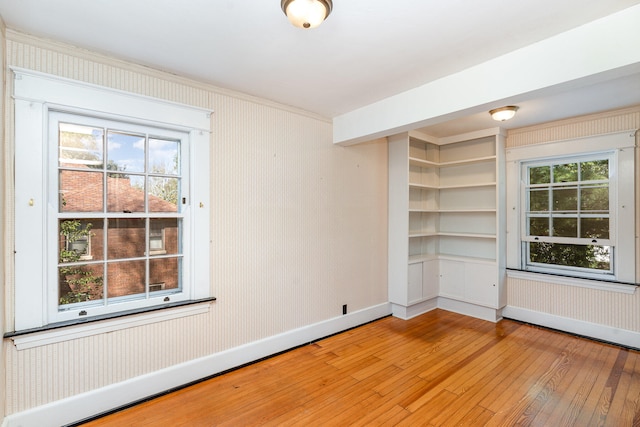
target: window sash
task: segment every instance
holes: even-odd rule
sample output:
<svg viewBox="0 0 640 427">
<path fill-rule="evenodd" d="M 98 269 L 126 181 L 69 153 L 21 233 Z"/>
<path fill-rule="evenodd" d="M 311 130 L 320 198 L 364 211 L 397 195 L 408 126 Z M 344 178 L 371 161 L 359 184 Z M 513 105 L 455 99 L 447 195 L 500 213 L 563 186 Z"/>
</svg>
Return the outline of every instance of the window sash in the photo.
<svg viewBox="0 0 640 427">
<path fill-rule="evenodd" d="M 105 250 L 104 259 L 80 260 L 74 264 L 79 270 L 92 265 L 102 265 L 102 297 L 82 302 L 62 302 L 58 280 L 61 265 L 58 261 L 57 250 L 48 254 L 49 265 L 47 278 L 49 315 L 50 322 L 64 321 L 82 316 L 92 316 L 164 303 L 166 294 L 171 294 L 171 303 L 191 298 L 190 284 L 183 277 L 185 258 L 181 245 L 189 246 L 188 237 L 181 231 L 178 240 L 181 246 L 178 252 L 167 257 L 177 260 L 180 272 L 177 278 L 177 286 L 160 292 L 153 290 L 150 269 L 151 256 L 164 254 L 149 248 L 152 233 L 149 218 L 177 218 L 180 231 L 189 228 L 189 216 L 184 214 L 189 202 L 189 150 L 189 134 L 179 131 L 132 123 L 126 123 L 105 118 L 55 110 L 49 112 L 49 133 L 48 180 L 49 184 L 48 203 L 52 208 L 49 212 L 48 224 L 56 224 L 45 227 L 51 240 L 57 239 L 58 220 L 69 219 L 95 218 L 103 221 L 103 229 L 93 231 L 103 233 L 104 244 L 108 246 L 108 220 L 142 219 L 145 225 L 144 240 L 144 252 L 139 256 L 109 259 Z M 152 212 L 148 185 L 144 191 L 144 206 L 141 212 L 116 212 L 109 209 L 108 179 L 111 174 L 128 174 L 126 169 L 119 171 L 109 169 L 107 152 L 109 143 L 106 139 L 108 132 L 115 134 L 135 135 L 147 141 L 152 138 L 178 142 L 180 174 L 151 171 L 149 167 L 130 173 L 142 177 L 145 183 L 154 177 L 179 179 L 181 189 L 177 202 L 177 212 Z M 87 172 L 84 168 L 70 167 L 59 160 L 59 123 L 77 123 L 84 126 L 104 129 L 103 167 Z M 59 170 L 101 174 L 104 176 L 102 209 L 89 212 L 63 211 L 59 206 L 61 200 L 60 193 Z M 115 273 L 109 274 L 109 268 L 118 269 L 117 263 L 129 263 L 130 267 L 145 268 L 139 274 L 144 276 L 143 288 L 125 288 L 122 294 L 109 295 L 109 278 L 116 279 Z M 145 141 L 144 154 L 144 163 L 149 165 L 149 143 Z"/>
<path fill-rule="evenodd" d="M 98 115 L 103 118 L 146 126 L 157 127 L 160 123 L 162 128 L 187 133 L 189 140 L 189 157 L 183 160 L 189 163 L 189 182 L 186 207 L 182 213 L 186 217 L 184 235 L 189 237 L 188 244 L 184 246 L 185 261 L 183 274 L 185 298 L 195 301 L 211 297 L 210 256 L 210 179 L 211 175 L 210 154 L 211 110 L 144 96 L 16 67 L 11 67 L 12 98 L 15 121 L 12 145 L 15 155 L 14 221 L 15 225 L 15 273 L 13 285 L 14 305 L 14 331 L 24 331 L 62 321 L 81 322 L 83 318 L 58 314 L 56 306 L 50 307 L 48 280 L 57 273 L 47 262 L 47 253 L 57 253 L 59 238 L 51 239 L 48 233 L 51 226 L 49 217 L 51 208 L 48 204 L 51 183 L 47 173 L 51 148 L 47 145 L 49 111 L 62 111 L 84 115 Z M 165 305 L 164 299 L 160 297 L 132 304 L 126 303 L 103 313 L 107 315 Z M 34 248 L 33 241 L 44 243 Z M 171 295 L 171 303 L 176 301 Z"/>
<path fill-rule="evenodd" d="M 616 241 L 614 229 L 616 214 L 614 201 L 615 183 L 611 178 L 615 171 L 614 156 L 611 152 L 586 155 L 559 157 L 551 159 L 526 161 L 520 163 L 520 169 L 522 186 L 521 215 L 521 229 L 520 236 L 522 260 L 522 268 L 527 270 L 554 273 L 562 272 L 584 276 L 614 275 Z M 547 243 L 555 245 L 597 246 L 609 248 L 608 268 L 587 268 L 577 265 L 566 265 L 558 263 L 546 263 L 533 261 L 531 254 L 531 243 Z M 582 209 L 583 189 L 607 188 L 608 209 Z M 582 233 L 582 219 L 601 219 L 608 219 L 608 238 L 580 237 Z M 581 180 L 582 163 L 606 161 L 609 179 L 593 179 Z M 564 190 L 575 191 L 575 209 L 566 209 L 554 210 L 554 192 Z M 555 182 L 555 167 L 575 165 L 577 166 L 575 179 L 561 182 Z M 569 236 L 555 235 L 554 224 L 559 221 L 575 219 L 575 237 Z M 542 235 L 531 232 L 531 220 L 536 218 L 546 220 L 548 235 Z M 540 183 L 530 183 L 534 168 L 549 172 L 548 182 Z M 539 200 L 539 210 L 532 210 L 532 193 L 546 190 L 547 194 L 542 194 L 543 198 Z"/>
</svg>

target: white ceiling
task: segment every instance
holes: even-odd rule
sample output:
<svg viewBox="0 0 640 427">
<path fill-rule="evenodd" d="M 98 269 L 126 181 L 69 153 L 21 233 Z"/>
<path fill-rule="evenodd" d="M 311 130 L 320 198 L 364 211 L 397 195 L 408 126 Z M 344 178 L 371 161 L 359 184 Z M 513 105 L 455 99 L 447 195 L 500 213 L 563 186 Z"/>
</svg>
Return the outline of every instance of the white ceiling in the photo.
<svg viewBox="0 0 640 427">
<path fill-rule="evenodd" d="M 640 3 L 640 0 L 481 0 L 334 0 L 334 10 L 325 23 L 316 29 L 304 30 L 293 27 L 282 13 L 278 0 L 0 0 L 0 13 L 8 28 L 64 42 L 198 80 L 304 109 L 331 118 L 469 67 Z M 621 107 L 640 103 L 640 74 L 636 73 L 595 83 L 588 86 L 554 88 L 536 99 L 515 99 L 521 109 L 510 127 Z M 430 127 L 430 133 L 440 136 L 494 126 L 484 111 Z"/>
</svg>

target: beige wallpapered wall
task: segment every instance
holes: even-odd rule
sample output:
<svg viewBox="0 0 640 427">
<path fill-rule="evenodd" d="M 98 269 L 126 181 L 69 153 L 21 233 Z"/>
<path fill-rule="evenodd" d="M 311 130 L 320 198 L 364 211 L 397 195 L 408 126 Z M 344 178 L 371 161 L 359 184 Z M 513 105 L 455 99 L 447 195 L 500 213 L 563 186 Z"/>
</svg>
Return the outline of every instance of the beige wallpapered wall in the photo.
<svg viewBox="0 0 640 427">
<path fill-rule="evenodd" d="M 633 295 L 583 288 L 545 283 L 528 280 L 507 278 L 507 305 L 549 314 L 623 329 L 640 333 L 640 292 L 637 288 Z M 553 141 L 572 139 L 594 135 L 635 130 L 640 128 L 640 105 L 629 108 L 585 116 L 524 128 L 509 130 L 507 138 L 507 148 L 536 144 Z M 636 197 L 636 218 L 640 212 L 640 197 Z M 640 230 L 640 223 L 636 220 L 636 230 Z M 636 249 L 636 257 L 640 256 L 640 250 Z M 636 133 L 636 144 L 639 137 Z M 636 261 L 636 269 L 640 264 Z M 640 182 L 637 178 L 636 183 Z"/>
<path fill-rule="evenodd" d="M 10 340 L 3 341 L 6 370 L 7 414 L 14 413 L 288 331 L 342 315 L 342 304 L 348 304 L 350 312 L 387 302 L 387 147 L 383 140 L 351 147 L 333 145 L 331 121 L 274 103 L 187 80 L 68 46 L 8 31 L 7 64 L 213 110 L 211 152 L 212 198 L 212 255 L 211 264 L 213 295 L 218 298 L 209 313 L 18 351 Z M 12 271 L 6 271 L 6 330 L 12 330 Z M 11 169 L 4 174 L 8 204 L 12 201 Z M 5 151 L 11 157 L 12 143 L 10 125 Z M 12 114 L 8 110 L 5 121 L 12 124 Z M 7 229 L 12 230 L 10 214 Z"/>
</svg>

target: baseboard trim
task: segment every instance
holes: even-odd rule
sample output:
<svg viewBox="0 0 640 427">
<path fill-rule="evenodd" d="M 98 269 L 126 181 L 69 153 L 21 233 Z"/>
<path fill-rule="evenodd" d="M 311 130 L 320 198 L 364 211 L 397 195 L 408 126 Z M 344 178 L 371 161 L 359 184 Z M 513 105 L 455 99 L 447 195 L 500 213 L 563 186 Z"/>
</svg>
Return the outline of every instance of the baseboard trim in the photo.
<svg viewBox="0 0 640 427">
<path fill-rule="evenodd" d="M 502 310 L 465 302 L 443 297 L 438 297 L 438 308 L 464 315 L 488 321 L 495 323 L 502 319 Z"/>
<path fill-rule="evenodd" d="M 437 298 L 433 298 L 433 299 L 422 301 L 413 305 L 407 306 L 392 303 L 392 312 L 393 316 L 405 320 L 412 318 L 438 308 Z"/>
<path fill-rule="evenodd" d="M 320 339 L 392 314 L 390 303 L 384 303 L 300 328 L 187 362 L 84 393 L 36 407 L 25 411 L 5 416 L 2 427 L 37 427 L 45 425 L 67 425 L 111 411 L 179 387 L 264 358 Z"/>
<path fill-rule="evenodd" d="M 606 342 L 620 345 L 630 348 L 640 350 L 640 332 L 632 331 L 613 327 L 550 314 L 512 306 L 506 306 L 503 310 L 503 316 L 507 318 L 562 331 Z"/>
</svg>

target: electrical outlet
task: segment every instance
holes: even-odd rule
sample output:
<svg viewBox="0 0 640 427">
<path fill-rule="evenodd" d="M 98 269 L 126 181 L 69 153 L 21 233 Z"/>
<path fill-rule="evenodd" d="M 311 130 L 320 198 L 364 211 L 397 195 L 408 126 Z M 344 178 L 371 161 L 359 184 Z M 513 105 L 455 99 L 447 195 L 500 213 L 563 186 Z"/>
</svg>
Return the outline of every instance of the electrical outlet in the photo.
<svg viewBox="0 0 640 427">
<path fill-rule="evenodd" d="M 342 307 L 342 314 L 345 315 L 347 314 L 347 304 L 344 304 Z"/>
</svg>

